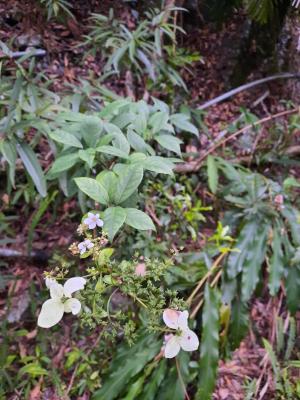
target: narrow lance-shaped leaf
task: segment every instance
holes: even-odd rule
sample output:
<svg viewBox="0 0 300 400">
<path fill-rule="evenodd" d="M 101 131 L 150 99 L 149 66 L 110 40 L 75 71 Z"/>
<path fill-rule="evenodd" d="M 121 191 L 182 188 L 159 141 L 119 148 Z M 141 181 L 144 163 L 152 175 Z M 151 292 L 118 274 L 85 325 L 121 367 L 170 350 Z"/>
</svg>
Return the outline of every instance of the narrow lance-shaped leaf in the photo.
<svg viewBox="0 0 300 400">
<path fill-rule="evenodd" d="M 254 238 L 258 228 L 258 222 L 254 221 L 251 221 L 246 223 L 240 232 L 239 237 L 238 235 L 238 240 L 234 247 L 236 251 L 231 252 L 228 258 L 226 268 L 229 278 L 231 279 L 236 277 L 238 273 L 242 271 L 243 265 L 247 256 L 248 252 L 248 248 L 249 248 Z"/>
<path fill-rule="evenodd" d="M 275 296 L 278 291 L 280 287 L 280 282 L 284 272 L 285 261 L 283 252 L 281 239 L 280 226 L 277 226 L 273 231 L 273 235 L 272 250 L 273 254 L 270 260 L 269 269 L 269 288 L 271 296 Z"/>
<path fill-rule="evenodd" d="M 143 338 L 126 351 L 123 346 L 120 350 L 119 354 L 114 359 L 111 365 L 111 373 L 108 378 L 106 378 L 103 385 L 100 390 L 96 391 L 92 396 L 92 400 L 112 400 L 121 398 L 121 393 L 128 389 L 128 383 L 131 378 L 139 373 L 145 368 L 145 365 L 157 355 L 161 346 L 161 342 L 152 335 L 144 337 Z"/>
<path fill-rule="evenodd" d="M 207 159 L 207 166 L 208 184 L 211 191 L 211 192 L 215 194 L 217 192 L 218 180 L 218 170 L 215 158 L 209 155 Z"/>
<path fill-rule="evenodd" d="M 291 264 L 288 269 L 287 274 L 286 282 L 287 304 L 289 311 L 294 314 L 299 310 L 300 288 L 300 265 L 298 264 Z"/>
<path fill-rule="evenodd" d="M 40 195 L 43 197 L 47 196 L 46 180 L 43 172 L 41 167 L 35 154 L 31 148 L 27 143 L 17 143 L 16 147 L 22 161 L 28 173 L 32 179 Z"/>
<path fill-rule="evenodd" d="M 242 297 L 244 301 L 249 300 L 258 283 L 260 270 L 265 257 L 267 247 L 267 243 L 269 230 L 270 226 L 266 224 L 255 233 L 255 237 L 251 244 L 247 250 L 247 256 L 244 262 L 243 268 L 242 281 Z"/>
<path fill-rule="evenodd" d="M 211 289 L 208 283 L 205 289 L 204 300 L 205 300 L 202 318 L 203 326 L 201 344 L 200 367 L 199 389 L 198 390 L 195 398 L 200 400 L 210 400 L 215 386 L 219 355 L 219 293 L 217 289 Z"/>
<path fill-rule="evenodd" d="M 231 313 L 231 319 L 229 329 L 229 342 L 232 350 L 236 349 L 239 345 L 241 341 L 247 333 L 249 328 L 249 320 L 248 311 L 246 303 L 241 300 L 240 296 L 236 296 L 232 304 Z"/>
</svg>

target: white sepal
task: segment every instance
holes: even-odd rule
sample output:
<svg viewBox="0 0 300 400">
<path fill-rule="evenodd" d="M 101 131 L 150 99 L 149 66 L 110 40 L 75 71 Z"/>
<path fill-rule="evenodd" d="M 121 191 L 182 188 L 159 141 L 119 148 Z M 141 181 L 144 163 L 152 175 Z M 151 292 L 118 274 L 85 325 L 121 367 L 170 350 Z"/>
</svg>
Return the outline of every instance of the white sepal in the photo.
<svg viewBox="0 0 300 400">
<path fill-rule="evenodd" d="M 59 322 L 62 318 L 64 313 L 64 305 L 60 302 L 62 301 L 54 299 L 50 299 L 45 302 L 44 302 L 40 313 L 38 319 L 38 326 L 42 327 L 43 328 L 49 328 L 53 326 Z"/>
<path fill-rule="evenodd" d="M 64 285 L 63 290 L 66 297 L 71 297 L 71 294 L 79 290 L 83 290 L 86 283 L 86 281 L 84 278 L 80 277 L 74 277 L 67 280 Z"/>
<path fill-rule="evenodd" d="M 174 335 L 171 336 L 173 337 L 170 337 L 165 346 L 164 355 L 165 353 L 165 358 L 171 358 L 176 357 L 180 350 L 180 345 L 178 339 L 178 337 Z"/>
<path fill-rule="evenodd" d="M 81 304 L 79 300 L 75 298 L 69 298 L 64 304 L 64 311 L 68 313 L 71 312 L 72 312 L 73 315 L 75 315 L 79 313 L 81 309 Z"/>
</svg>

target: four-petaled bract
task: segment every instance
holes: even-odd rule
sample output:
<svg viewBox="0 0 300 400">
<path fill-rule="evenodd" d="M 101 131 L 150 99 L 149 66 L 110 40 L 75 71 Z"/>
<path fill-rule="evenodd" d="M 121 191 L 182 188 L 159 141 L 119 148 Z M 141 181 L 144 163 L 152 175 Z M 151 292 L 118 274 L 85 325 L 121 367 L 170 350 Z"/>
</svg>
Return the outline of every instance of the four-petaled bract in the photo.
<svg viewBox="0 0 300 400">
<path fill-rule="evenodd" d="M 80 252 L 81 255 L 85 253 L 88 250 L 94 247 L 94 245 L 91 241 L 90 239 L 85 239 L 84 241 L 78 244 L 78 248 Z"/>
<path fill-rule="evenodd" d="M 197 335 L 193 331 L 189 329 L 188 324 L 188 311 L 181 312 L 173 309 L 165 309 L 163 313 L 163 319 L 168 328 L 176 329 L 176 333 L 168 335 L 165 347 L 164 354 L 166 358 L 174 358 L 179 352 L 181 348 L 185 351 L 193 351 L 197 349 L 199 345 L 199 341 Z"/>
<path fill-rule="evenodd" d="M 88 212 L 88 217 L 84 219 L 83 223 L 87 225 L 89 229 L 93 229 L 97 227 L 95 226 L 102 227 L 103 225 L 103 221 L 99 218 L 99 214 L 94 214 L 90 212 Z"/>
<path fill-rule="evenodd" d="M 73 293 L 84 288 L 86 281 L 83 277 L 74 277 L 67 280 L 64 285 L 58 284 L 55 280 L 51 279 L 46 280 L 46 284 L 50 291 L 51 298 L 43 303 L 41 311 L 38 318 L 38 326 L 45 328 L 49 328 L 55 325 L 62 319 L 64 312 L 72 312 L 73 316 L 79 313 L 81 308 L 81 304 L 79 300 L 71 297 L 72 293 Z"/>
</svg>

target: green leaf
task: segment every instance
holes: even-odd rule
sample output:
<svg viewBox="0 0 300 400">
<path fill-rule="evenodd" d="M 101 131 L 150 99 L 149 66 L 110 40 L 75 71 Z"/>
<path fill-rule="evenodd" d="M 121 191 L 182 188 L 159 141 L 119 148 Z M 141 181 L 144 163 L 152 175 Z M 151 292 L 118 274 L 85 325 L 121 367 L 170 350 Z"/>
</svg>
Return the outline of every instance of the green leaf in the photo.
<svg viewBox="0 0 300 400">
<path fill-rule="evenodd" d="M 38 364 L 33 362 L 33 363 L 28 364 L 21 368 L 18 372 L 18 374 L 22 376 L 23 375 L 26 373 L 30 375 L 35 377 L 36 376 L 48 375 L 49 374 L 48 371 L 43 368 Z"/>
<path fill-rule="evenodd" d="M 83 147 L 81 143 L 77 138 L 77 137 L 70 133 L 62 130 L 57 131 L 51 132 L 50 131 L 49 135 L 54 141 L 70 146 L 81 148 Z"/>
<path fill-rule="evenodd" d="M 178 114 L 173 114 L 170 118 L 171 123 L 175 125 L 178 128 L 183 131 L 191 133 L 197 136 L 198 136 L 198 130 L 193 124 L 188 121 L 189 120 L 189 116 L 186 115 L 181 113 L 176 113 Z"/>
<path fill-rule="evenodd" d="M 136 344 L 129 348 L 124 346 L 120 346 L 118 353 L 111 364 L 110 373 L 109 377 L 105 379 L 102 388 L 94 393 L 91 400 L 112 400 L 121 398 L 121 393 L 128 388 L 128 383 L 130 379 L 142 371 L 147 363 L 154 358 L 157 353 L 158 353 L 162 343 L 153 335 L 149 335 L 139 340 Z"/>
<path fill-rule="evenodd" d="M 272 252 L 273 251 L 272 258 L 271 256 L 269 267 L 269 288 L 271 296 L 275 296 L 278 291 L 280 287 L 280 282 L 283 276 L 285 268 L 285 263 L 283 251 L 282 246 L 281 238 L 280 225 L 273 230 Z"/>
<path fill-rule="evenodd" d="M 126 218 L 126 212 L 124 208 L 120 207 L 110 207 L 105 210 L 103 214 L 103 219 L 104 223 L 103 230 L 108 233 L 108 237 L 110 241 L 112 241 L 117 233 L 124 223 Z"/>
<path fill-rule="evenodd" d="M 133 208 L 126 208 L 126 218 L 125 223 L 130 226 L 136 229 L 141 230 L 155 230 L 155 227 L 153 223 L 151 218 L 145 213 L 137 209 Z"/>
<path fill-rule="evenodd" d="M 247 306 L 241 299 L 240 296 L 236 296 L 233 302 L 231 312 L 231 319 L 229 329 L 229 342 L 232 350 L 236 349 L 240 344 L 241 340 L 245 337 L 249 329 L 249 318 Z"/>
<path fill-rule="evenodd" d="M 300 215 L 299 211 L 295 208 L 288 204 L 283 208 L 282 207 L 281 212 L 283 216 L 287 221 L 290 226 L 291 230 L 292 238 L 295 245 L 296 246 L 300 246 Z"/>
<path fill-rule="evenodd" d="M 113 145 L 122 151 L 127 155 L 129 155 L 130 150 L 130 146 L 125 136 L 121 130 L 115 125 L 110 123 L 105 123 L 104 126 L 105 131 L 109 134 L 113 135 L 114 139 L 113 140 Z"/>
<path fill-rule="evenodd" d="M 49 207 L 49 206 L 55 199 L 58 193 L 57 189 L 50 196 L 50 194 L 41 200 L 37 209 L 31 219 L 31 222 L 28 231 L 27 247 L 28 253 L 30 253 L 32 249 L 32 242 L 35 229 L 42 217 Z"/>
<path fill-rule="evenodd" d="M 287 304 L 289 311 L 293 314 L 295 314 L 299 309 L 300 287 L 300 268 L 299 264 L 293 264 L 289 266 L 287 273 L 286 284 Z"/>
<path fill-rule="evenodd" d="M 245 259 L 243 267 L 242 282 L 242 298 L 244 301 L 248 301 L 256 287 L 259 280 L 259 274 L 263 261 L 264 261 L 267 248 L 267 244 L 269 229 L 270 228 L 268 224 L 265 224 L 257 230 L 253 239 L 247 250 L 247 255 Z"/>
<path fill-rule="evenodd" d="M 160 134 L 162 135 L 155 136 L 155 138 L 154 139 L 163 147 L 169 150 L 174 152 L 180 156 L 181 156 L 181 153 L 180 144 L 183 143 L 182 140 L 179 139 L 171 135 L 167 134 Z"/>
<path fill-rule="evenodd" d="M 119 149 L 115 147 L 107 145 L 103 145 L 96 148 L 96 151 L 99 152 L 110 155 L 126 159 L 128 159 L 128 155 L 126 153 Z"/>
<path fill-rule="evenodd" d="M 219 176 L 218 175 L 218 170 L 217 165 L 213 156 L 209 155 L 207 159 L 207 166 L 208 184 L 210 189 L 213 194 L 214 194 L 217 192 L 218 180 Z"/>
<path fill-rule="evenodd" d="M 44 197 L 47 195 L 46 179 L 36 156 L 30 146 L 26 143 L 17 143 L 16 147 L 22 161 L 28 173 L 32 179 L 34 183 L 36 188 L 41 196 Z"/>
<path fill-rule="evenodd" d="M 93 149 L 87 149 L 83 150 L 79 150 L 78 153 L 79 158 L 88 164 L 89 168 L 92 168 L 93 166 L 94 161 L 95 157 L 95 150 Z"/>
<path fill-rule="evenodd" d="M 9 178 L 12 185 L 15 189 L 15 174 L 16 162 L 17 154 L 15 146 L 16 145 L 11 142 L 6 140 L 1 140 L 0 143 L 0 151 L 3 155 L 4 159 L 6 160 L 9 165 Z"/>
<path fill-rule="evenodd" d="M 159 366 L 155 368 L 155 369 L 147 383 L 144 387 L 143 395 L 142 399 L 145 400 L 156 400 L 157 398 L 157 393 L 159 388 L 165 377 L 165 375 L 167 371 L 167 363 L 165 359 L 161 359 L 159 363 Z"/>
<path fill-rule="evenodd" d="M 155 112 L 157 113 L 152 114 L 149 120 L 149 124 L 152 128 L 152 130 L 153 134 L 157 133 L 162 130 L 163 130 L 169 119 L 169 115 L 165 112 L 161 111 Z"/>
<path fill-rule="evenodd" d="M 143 168 L 150 171 L 158 173 L 160 173 L 172 175 L 173 173 L 174 164 L 169 160 L 166 158 L 161 157 L 157 156 L 151 156 L 142 162 L 142 164 Z"/>
<path fill-rule="evenodd" d="M 215 386 L 216 377 L 219 357 L 219 293 L 217 289 L 211 289 L 207 283 L 205 290 L 204 297 L 204 305 L 202 317 L 202 321 L 203 327 L 201 344 L 199 389 L 195 398 L 203 400 L 210 400 Z"/>
<path fill-rule="evenodd" d="M 118 174 L 118 180 L 117 185 L 116 192 L 114 196 L 114 202 L 117 204 L 124 202 L 130 195 L 136 191 L 141 182 L 143 178 L 143 167 L 136 165 L 124 165 Z"/>
<path fill-rule="evenodd" d="M 51 176 L 56 174 L 67 170 L 74 166 L 79 159 L 78 152 L 74 153 L 72 153 L 58 157 L 54 162 L 51 168 L 48 173 Z"/>
<path fill-rule="evenodd" d="M 235 278 L 240 271 L 241 273 L 246 258 L 248 254 L 248 250 L 255 236 L 258 229 L 259 225 L 257 221 L 251 221 L 246 223 L 240 232 L 237 243 L 233 248 L 239 251 L 234 251 L 230 253 L 227 263 L 226 268 L 229 278 Z"/>
<path fill-rule="evenodd" d="M 132 148 L 138 152 L 144 153 L 146 154 L 148 153 L 152 155 L 155 154 L 154 151 L 151 146 L 146 143 L 143 138 L 136 133 L 132 130 L 129 130 L 127 134 L 127 138 Z"/>
<path fill-rule="evenodd" d="M 95 179 L 83 177 L 79 177 L 74 179 L 76 184 L 82 192 L 97 202 L 104 205 L 107 205 L 109 201 L 109 197 L 107 191 L 103 186 L 101 183 L 100 183 Z"/>
<path fill-rule="evenodd" d="M 116 173 L 112 171 L 104 170 L 106 171 L 102 171 L 96 176 L 96 180 L 103 185 L 103 187 L 107 190 L 109 197 L 109 201 L 112 202 L 114 201 L 114 198 L 116 191 L 118 181 L 118 177 Z"/>
<path fill-rule="evenodd" d="M 101 119 L 95 116 L 85 116 L 84 120 L 80 122 L 79 126 L 79 130 L 82 135 L 82 137 L 87 145 L 90 147 L 94 147 L 98 141 L 100 137 L 103 127 L 103 123 Z"/>
</svg>

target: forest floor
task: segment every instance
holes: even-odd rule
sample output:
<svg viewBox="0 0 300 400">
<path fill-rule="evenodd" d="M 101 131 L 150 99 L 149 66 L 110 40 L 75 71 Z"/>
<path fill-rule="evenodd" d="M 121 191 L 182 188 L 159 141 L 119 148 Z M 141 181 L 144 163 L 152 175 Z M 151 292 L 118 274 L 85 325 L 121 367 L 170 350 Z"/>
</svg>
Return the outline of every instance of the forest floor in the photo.
<svg viewBox="0 0 300 400">
<path fill-rule="evenodd" d="M 84 59 L 84 48 L 76 47 L 85 31 L 85 20 L 89 11 L 84 1 L 78 1 L 78 11 L 82 16 L 75 21 L 70 18 L 66 24 L 41 22 L 38 10 L 30 9 L 27 2 L 12 1 L 0 3 L 0 40 L 7 42 L 14 37 L 14 43 L 19 43 L 14 50 L 24 50 L 31 41 L 35 40 L 38 48 L 46 49 L 46 56 L 38 60 L 37 69 L 43 71 L 47 78 L 52 80 L 52 88 L 60 93 L 67 84 L 77 85 L 80 79 L 86 79 L 92 74 L 95 79 L 103 74 L 101 60 L 91 56 Z M 260 395 L 257 399 L 273 399 L 274 388 L 270 367 L 266 364 L 265 351 L 261 342 L 261 337 L 266 337 L 272 342 L 274 336 L 276 316 L 282 314 L 281 300 L 275 301 L 266 297 L 255 300 L 252 305 L 250 333 L 234 353 L 231 360 L 220 361 L 217 387 L 213 399 L 218 400 L 245 400 L 245 385 L 253 379 L 259 379 Z M 5 312 L 6 297 L 10 296 L 12 300 L 10 315 L 10 321 L 17 327 L 24 328 L 22 317 L 30 305 L 30 288 L 33 282 L 43 285 L 42 273 L 47 267 L 47 258 L 58 249 L 65 249 L 72 243 L 76 225 L 71 219 L 76 212 L 76 201 L 69 201 L 58 207 L 56 215 L 46 212 L 34 233 L 33 248 L 39 253 L 36 260 L 24 257 L 5 260 L 6 268 L 12 278 L 7 283 L 6 290 L 1 292 L 0 303 L 0 318 Z M 187 45 L 192 50 L 200 53 L 204 61 L 196 63 L 191 73 L 183 74 L 190 93 L 189 103 L 195 108 L 210 99 L 224 92 L 229 84 L 229 78 L 233 60 L 228 60 L 227 51 L 231 43 L 238 39 L 240 26 L 238 19 L 223 25 L 222 29 L 216 29 L 213 25 L 189 32 Z M 241 107 L 248 108 L 257 115 L 266 116 L 283 109 L 278 100 L 276 85 L 268 85 L 249 92 L 244 92 L 228 101 L 207 109 L 205 123 L 213 138 L 239 115 Z M 10 235 L 16 239 L 8 246 L 25 254 L 28 231 L 34 210 L 27 210 L 25 205 L 14 212 L 19 216 L 12 224 Z M 27 321 L 25 328 L 29 331 L 27 335 L 15 341 L 12 352 L 19 351 L 24 355 L 30 353 L 30 348 L 35 346 L 35 339 L 37 332 L 35 321 Z M 61 368 L 62 354 L 70 349 L 72 345 L 68 340 L 68 325 L 64 324 L 65 333 L 54 345 L 55 355 L 53 361 L 57 368 Z M 113 78 L 106 83 L 107 87 L 121 95 L 127 96 L 126 81 L 123 77 Z M 113 2 L 108 0 L 101 2 L 93 1 L 93 10 L 106 13 Z M 129 7 L 119 9 L 122 19 L 128 22 L 131 17 Z M 88 344 L 96 341 L 97 332 L 81 343 L 81 348 L 87 348 Z M 40 398 L 44 400 L 59 399 L 51 389 Z M 39 385 L 31 393 L 30 400 L 39 399 Z M 203 134 L 200 138 L 201 146 L 207 146 L 207 136 Z M 72 375 L 64 377 L 67 386 L 72 379 Z M 87 400 L 90 396 L 86 393 L 77 400 Z M 6 202 L 4 197 L 0 210 L 5 210 Z M 47 161 L 45 157 L 43 167 L 47 167 Z M 17 394 L 10 399 L 18 399 Z M 257 101 L 263 96 L 263 100 Z"/>
</svg>

